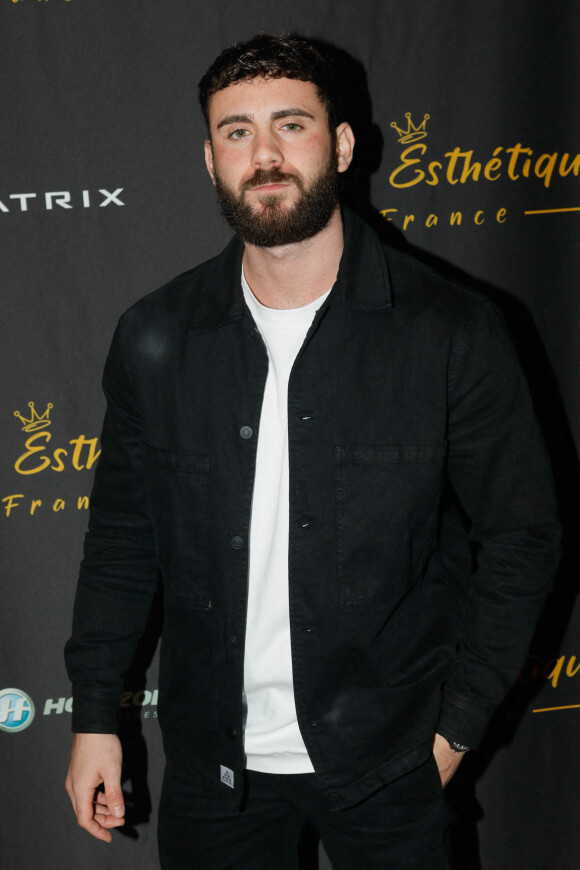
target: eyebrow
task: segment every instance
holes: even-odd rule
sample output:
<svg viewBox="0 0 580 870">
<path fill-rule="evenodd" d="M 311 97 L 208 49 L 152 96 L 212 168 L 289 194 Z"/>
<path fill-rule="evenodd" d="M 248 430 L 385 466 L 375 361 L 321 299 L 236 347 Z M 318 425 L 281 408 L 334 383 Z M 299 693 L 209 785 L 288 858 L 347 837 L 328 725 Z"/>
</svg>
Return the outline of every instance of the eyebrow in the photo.
<svg viewBox="0 0 580 870">
<path fill-rule="evenodd" d="M 277 120 L 289 117 L 305 117 L 315 120 L 314 116 L 309 112 L 303 109 L 295 107 L 274 111 L 270 116 L 271 120 Z M 234 114 L 224 117 L 217 125 L 217 129 L 232 123 L 252 123 L 254 120 L 254 115 Z"/>
</svg>

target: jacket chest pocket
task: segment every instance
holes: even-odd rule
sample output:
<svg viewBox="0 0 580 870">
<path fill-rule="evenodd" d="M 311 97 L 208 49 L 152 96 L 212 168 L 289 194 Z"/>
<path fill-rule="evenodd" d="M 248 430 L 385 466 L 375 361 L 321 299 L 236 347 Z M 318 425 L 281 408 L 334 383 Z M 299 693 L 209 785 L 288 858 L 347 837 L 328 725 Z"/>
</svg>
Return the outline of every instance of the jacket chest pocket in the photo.
<svg viewBox="0 0 580 870">
<path fill-rule="evenodd" d="M 211 596 L 208 553 L 209 547 L 209 532 L 208 525 L 210 460 L 208 455 L 176 453 L 145 445 L 145 469 L 148 498 L 155 532 L 158 556 L 166 590 L 166 594 L 192 607 L 207 609 L 211 607 Z"/>
<path fill-rule="evenodd" d="M 421 574 L 434 543 L 444 474 L 446 444 L 431 445 L 379 446 L 336 446 L 335 451 L 336 491 L 337 570 L 340 606 L 346 608 L 371 606 L 398 598 Z"/>
</svg>

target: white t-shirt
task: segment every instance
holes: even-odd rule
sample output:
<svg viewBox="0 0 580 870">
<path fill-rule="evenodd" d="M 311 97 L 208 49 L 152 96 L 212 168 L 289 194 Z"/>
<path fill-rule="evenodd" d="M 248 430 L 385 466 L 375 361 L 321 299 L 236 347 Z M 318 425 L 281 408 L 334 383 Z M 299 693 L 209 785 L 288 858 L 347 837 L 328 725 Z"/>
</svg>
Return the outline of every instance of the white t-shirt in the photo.
<svg viewBox="0 0 580 870">
<path fill-rule="evenodd" d="M 329 293 L 303 307 L 283 310 L 267 308 L 258 301 L 247 284 L 242 269 L 242 286 L 247 305 L 267 347 L 269 366 L 260 420 L 251 520 L 249 552 L 249 587 L 244 669 L 244 687 L 247 710 L 245 729 L 245 748 L 248 769 L 270 773 L 310 773 L 313 768 L 298 727 L 294 698 L 290 634 L 288 578 L 289 488 L 287 395 L 290 371 L 316 313 Z"/>
</svg>

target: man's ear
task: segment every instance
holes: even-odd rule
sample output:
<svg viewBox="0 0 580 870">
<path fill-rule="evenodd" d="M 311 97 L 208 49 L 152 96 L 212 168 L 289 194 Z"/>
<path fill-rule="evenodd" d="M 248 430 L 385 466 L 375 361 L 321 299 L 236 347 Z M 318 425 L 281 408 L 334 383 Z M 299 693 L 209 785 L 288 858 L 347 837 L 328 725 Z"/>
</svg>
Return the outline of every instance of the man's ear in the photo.
<svg viewBox="0 0 580 870">
<path fill-rule="evenodd" d="M 214 167 L 213 152 L 210 139 L 205 141 L 204 145 L 205 161 L 208 172 L 215 187 L 215 172 Z"/>
<path fill-rule="evenodd" d="M 337 168 L 338 172 L 344 172 L 348 169 L 353 158 L 355 139 L 353 131 L 351 127 L 347 122 L 342 122 L 336 129 Z"/>
</svg>

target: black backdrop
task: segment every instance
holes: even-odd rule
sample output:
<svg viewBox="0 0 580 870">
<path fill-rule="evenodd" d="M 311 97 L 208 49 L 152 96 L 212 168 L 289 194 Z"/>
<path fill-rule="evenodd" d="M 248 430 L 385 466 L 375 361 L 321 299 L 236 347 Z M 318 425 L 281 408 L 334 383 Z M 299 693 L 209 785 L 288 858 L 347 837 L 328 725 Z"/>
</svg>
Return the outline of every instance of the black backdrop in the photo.
<svg viewBox="0 0 580 870">
<path fill-rule="evenodd" d="M 8 868 L 157 868 L 154 817 L 163 765 L 156 713 L 155 607 L 150 634 L 123 698 L 123 731 L 127 744 L 129 825 L 108 848 L 76 829 L 63 786 L 69 744 L 70 694 L 60 652 L 67 635 L 103 408 L 99 377 L 116 318 L 137 298 L 222 248 L 230 234 L 217 213 L 202 159 L 204 132 L 196 102 L 196 82 L 222 47 L 259 31 L 295 31 L 326 39 L 348 53 L 360 150 L 350 195 L 361 209 L 384 213 L 383 228 L 397 245 L 404 245 L 489 293 L 505 311 L 526 367 L 555 464 L 567 530 L 564 564 L 517 686 L 494 721 L 480 751 L 471 755 L 448 793 L 455 870 L 576 870 L 580 864 L 577 787 L 580 755 L 575 739 L 580 717 L 580 614 L 575 606 L 578 469 L 574 445 L 580 433 L 577 275 L 580 256 L 580 124 L 575 110 L 578 102 L 580 7 L 572 2 L 441 0 L 369 0 L 271 1 L 127 0 L 0 0 L 1 129 L 0 212 L 2 271 L 0 517 L 3 568 L 0 625 L 0 860 Z"/>
</svg>

